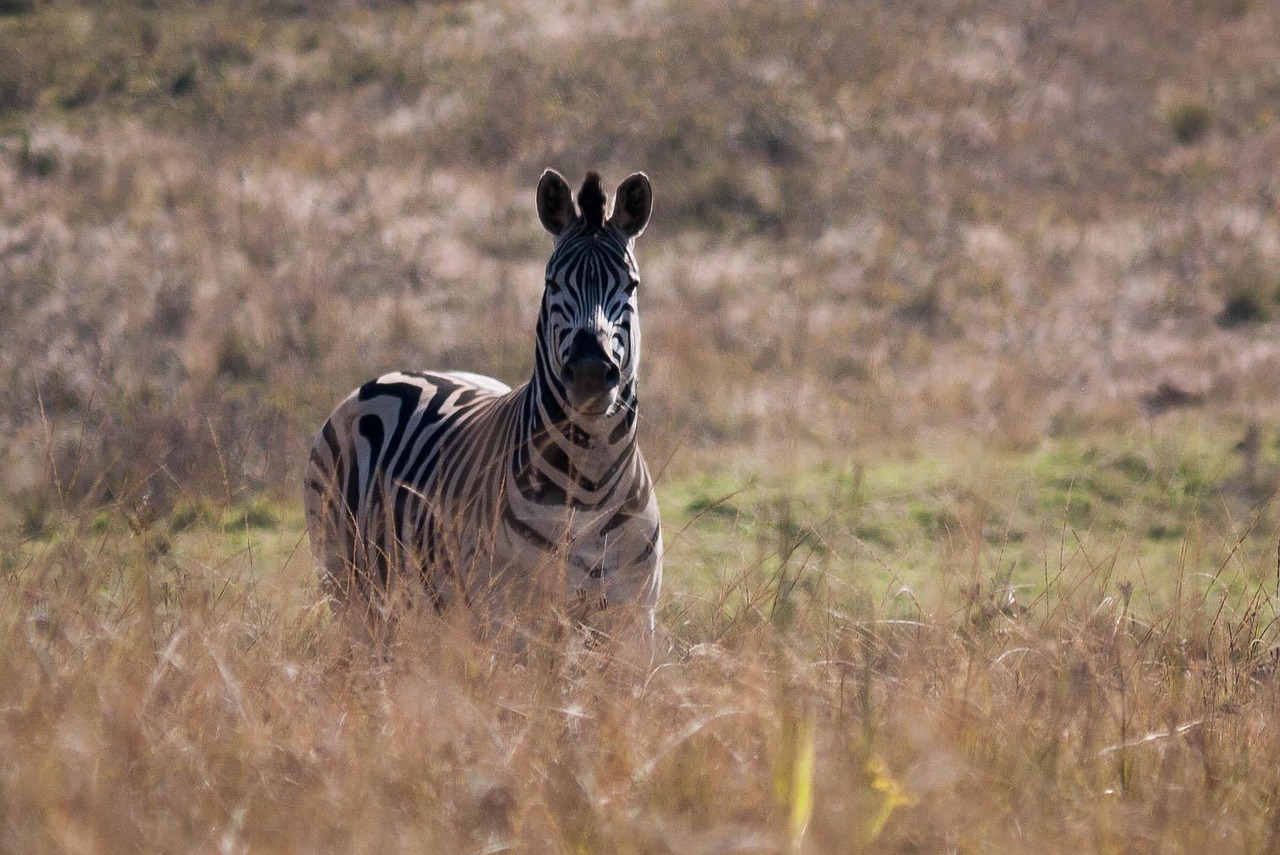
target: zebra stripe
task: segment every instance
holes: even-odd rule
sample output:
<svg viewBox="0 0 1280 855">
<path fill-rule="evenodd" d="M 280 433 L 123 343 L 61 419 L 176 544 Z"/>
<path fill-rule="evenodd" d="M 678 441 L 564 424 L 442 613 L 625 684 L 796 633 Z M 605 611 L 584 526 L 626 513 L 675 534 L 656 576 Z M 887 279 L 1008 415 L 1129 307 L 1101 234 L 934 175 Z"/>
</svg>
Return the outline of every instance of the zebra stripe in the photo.
<svg viewBox="0 0 1280 855">
<path fill-rule="evenodd" d="M 537 187 L 539 219 L 554 238 L 537 325 L 533 377 L 514 390 L 494 379 L 466 372 L 393 372 L 366 383 L 340 403 L 314 440 L 304 479 L 304 503 L 313 552 L 324 588 L 337 609 L 358 605 L 377 622 L 390 611 L 401 581 L 413 580 L 408 590 L 424 590 L 437 610 L 461 602 L 478 610 L 492 628 L 516 620 L 520 607 L 557 608 L 590 625 L 617 632 L 633 630 L 651 641 L 663 560 L 661 525 L 652 479 L 636 443 L 640 327 L 636 304 L 639 276 L 633 246 L 651 216 L 652 196 L 648 178 L 637 172 L 618 186 L 612 216 L 599 177 L 590 172 L 578 194 L 578 206 L 562 176 L 548 169 Z"/>
</svg>

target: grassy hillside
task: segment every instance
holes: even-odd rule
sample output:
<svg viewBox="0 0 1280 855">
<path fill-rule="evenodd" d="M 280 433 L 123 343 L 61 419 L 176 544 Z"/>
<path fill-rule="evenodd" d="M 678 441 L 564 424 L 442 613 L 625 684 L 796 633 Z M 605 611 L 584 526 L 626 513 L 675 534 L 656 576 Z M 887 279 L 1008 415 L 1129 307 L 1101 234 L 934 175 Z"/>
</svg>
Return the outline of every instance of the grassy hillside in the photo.
<svg viewBox="0 0 1280 855">
<path fill-rule="evenodd" d="M 0 751 L 0 851 L 436 851 L 445 852 L 1274 851 L 1280 837 L 1276 664 L 1280 514 L 1280 6 L 1259 0 L 882 3 L 869 2 L 391 3 L 79 3 L 0 0 L 0 432 Z M 533 186 L 546 165 L 576 179 L 593 167 L 610 182 L 644 168 L 657 192 L 653 225 L 638 243 L 645 336 L 642 443 L 658 477 L 669 546 L 660 667 L 632 694 L 599 673 L 591 653 L 559 640 L 516 665 L 432 622 L 408 626 L 390 663 L 355 661 L 318 599 L 296 489 L 311 434 L 353 385 L 390 368 L 467 368 L 519 383 L 531 368 L 533 322 L 549 243 L 533 215 Z"/>
</svg>

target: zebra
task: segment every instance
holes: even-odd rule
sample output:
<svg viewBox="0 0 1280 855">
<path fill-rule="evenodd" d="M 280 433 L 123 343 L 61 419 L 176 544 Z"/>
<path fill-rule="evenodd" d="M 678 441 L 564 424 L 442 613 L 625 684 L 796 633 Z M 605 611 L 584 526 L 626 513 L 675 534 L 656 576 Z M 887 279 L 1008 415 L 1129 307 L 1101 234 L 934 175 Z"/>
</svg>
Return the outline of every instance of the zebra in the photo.
<svg viewBox="0 0 1280 855">
<path fill-rule="evenodd" d="M 519 625 L 523 609 L 552 610 L 591 632 L 652 653 L 656 605 L 663 573 L 663 534 L 651 475 L 636 442 L 641 334 L 637 306 L 639 274 L 633 247 L 652 213 L 652 188 L 645 173 L 633 173 L 616 188 L 612 207 L 596 172 L 588 173 L 576 197 L 560 173 L 548 168 L 536 186 L 538 219 L 553 239 L 537 323 L 533 376 L 515 390 L 495 379 L 463 371 L 390 372 L 359 387 L 337 406 L 314 441 L 304 475 L 304 506 L 310 540 L 324 592 L 336 611 L 357 615 L 366 627 L 383 626 L 399 607 L 398 593 L 427 599 L 440 613 L 461 603 L 488 633 Z"/>
</svg>

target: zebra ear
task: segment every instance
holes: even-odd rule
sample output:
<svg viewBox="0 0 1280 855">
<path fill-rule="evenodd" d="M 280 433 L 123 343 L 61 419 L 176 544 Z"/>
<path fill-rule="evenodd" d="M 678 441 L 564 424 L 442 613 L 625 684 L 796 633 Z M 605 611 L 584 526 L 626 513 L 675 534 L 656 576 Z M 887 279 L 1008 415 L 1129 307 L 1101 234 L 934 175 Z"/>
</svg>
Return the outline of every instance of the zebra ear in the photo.
<svg viewBox="0 0 1280 855">
<path fill-rule="evenodd" d="M 548 169 L 543 173 L 537 188 L 537 211 L 543 227 L 553 236 L 557 236 L 575 220 L 577 215 L 573 203 L 571 190 L 563 177 L 556 170 Z"/>
<path fill-rule="evenodd" d="M 616 192 L 614 210 L 609 221 L 630 238 L 638 237 L 648 224 L 652 211 L 653 196 L 650 181 L 642 171 L 631 175 L 620 184 Z"/>
</svg>

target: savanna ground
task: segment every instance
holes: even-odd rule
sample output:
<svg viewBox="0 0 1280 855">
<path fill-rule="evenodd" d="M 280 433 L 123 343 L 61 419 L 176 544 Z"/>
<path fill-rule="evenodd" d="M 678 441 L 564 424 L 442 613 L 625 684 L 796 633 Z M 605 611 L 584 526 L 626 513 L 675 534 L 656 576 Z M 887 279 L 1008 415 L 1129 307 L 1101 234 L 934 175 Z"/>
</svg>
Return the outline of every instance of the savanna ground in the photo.
<svg viewBox="0 0 1280 855">
<path fill-rule="evenodd" d="M 1125 0 L 1102 2 L 629 2 L 86 4 L 0 1 L 0 567 L 0 848 L 7 852 L 1280 852 L 1280 510 L 1280 6 L 1261 0 Z M 638 686 L 620 686 L 583 651 L 555 639 L 513 664 L 430 619 L 406 624 L 389 661 L 355 660 L 320 599 L 302 529 L 297 482 L 311 434 L 348 388 L 391 367 L 469 368 L 517 383 L 531 368 L 533 322 L 548 243 L 533 215 L 532 188 L 548 164 L 576 180 L 595 167 L 611 182 L 644 168 L 657 189 L 655 222 L 639 243 L 645 335 L 642 442 L 658 478 L 669 544 L 658 665 Z"/>
</svg>

